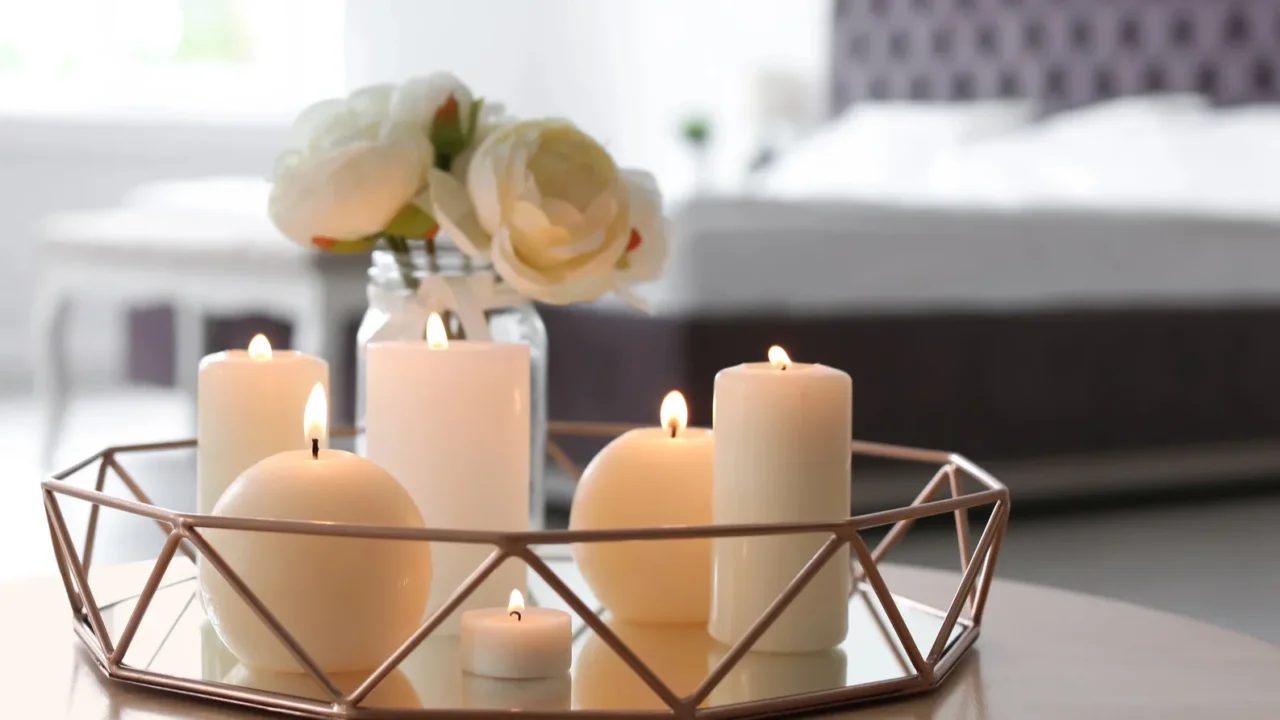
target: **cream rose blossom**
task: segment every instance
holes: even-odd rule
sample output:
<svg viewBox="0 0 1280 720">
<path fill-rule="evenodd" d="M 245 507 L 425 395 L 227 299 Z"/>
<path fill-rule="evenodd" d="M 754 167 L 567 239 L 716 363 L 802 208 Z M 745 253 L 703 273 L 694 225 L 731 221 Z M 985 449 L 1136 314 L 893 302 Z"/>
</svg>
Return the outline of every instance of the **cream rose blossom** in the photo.
<svg viewBox="0 0 1280 720">
<path fill-rule="evenodd" d="M 434 170 L 429 182 L 432 211 L 443 230 L 468 253 L 491 260 L 496 271 L 520 293 L 543 302 L 562 304 L 593 300 L 614 289 L 633 302 L 638 302 L 628 285 L 655 278 L 665 259 L 666 237 L 661 212 L 661 199 L 650 175 L 619 170 L 605 149 L 566 120 L 542 120 L 513 123 L 493 130 L 476 149 L 463 171 L 464 178 Z"/>
<path fill-rule="evenodd" d="M 278 159 L 269 204 L 269 215 L 281 232 L 297 243 L 328 248 L 343 241 L 357 240 L 379 232 L 419 192 L 434 158 L 433 146 L 424 134 L 410 123 L 392 121 L 389 114 L 393 90 L 392 86 L 376 86 L 357 91 L 346 99 L 326 100 L 307 108 L 293 125 L 293 146 Z"/>
</svg>

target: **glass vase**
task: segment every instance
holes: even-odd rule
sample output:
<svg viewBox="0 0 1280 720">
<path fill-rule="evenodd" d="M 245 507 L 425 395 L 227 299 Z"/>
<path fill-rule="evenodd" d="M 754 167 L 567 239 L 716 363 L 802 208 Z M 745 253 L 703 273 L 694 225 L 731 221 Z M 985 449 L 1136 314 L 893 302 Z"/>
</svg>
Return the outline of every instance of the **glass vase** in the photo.
<svg viewBox="0 0 1280 720">
<path fill-rule="evenodd" d="M 371 256 L 367 288 L 368 306 L 357 332 L 356 424 L 365 427 L 366 389 L 365 385 L 366 347 L 371 341 L 424 341 L 425 322 L 433 309 L 441 314 L 451 339 L 467 339 L 467 328 L 470 322 L 483 322 L 491 341 L 521 343 L 530 346 L 530 451 L 530 492 L 531 526 L 536 529 L 545 528 L 546 500 L 544 465 L 546 456 L 548 344 L 544 323 L 532 302 L 515 292 L 495 275 L 491 265 L 474 261 L 446 239 L 438 237 L 433 241 L 390 239 L 379 241 Z M 357 443 L 357 451 L 363 454 L 363 438 Z M 450 294 L 454 297 L 440 298 L 437 294 Z"/>
</svg>

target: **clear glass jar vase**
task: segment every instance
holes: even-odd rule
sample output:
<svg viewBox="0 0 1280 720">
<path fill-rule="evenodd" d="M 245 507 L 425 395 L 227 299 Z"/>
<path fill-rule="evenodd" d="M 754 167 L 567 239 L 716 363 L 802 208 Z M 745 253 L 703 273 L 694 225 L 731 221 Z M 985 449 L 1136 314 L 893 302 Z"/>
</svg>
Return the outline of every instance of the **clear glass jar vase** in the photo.
<svg viewBox="0 0 1280 720">
<path fill-rule="evenodd" d="M 474 261 L 445 238 L 439 237 L 433 241 L 382 239 L 372 252 L 367 285 L 368 306 L 357 332 L 356 424 L 365 427 L 366 389 L 365 385 L 366 347 L 370 342 L 388 340 L 424 340 L 425 323 L 432 309 L 441 314 L 451 339 L 468 339 L 467 327 L 482 321 L 490 341 L 528 344 L 530 348 L 531 382 L 530 497 L 531 527 L 545 528 L 546 505 L 545 472 L 548 403 L 547 398 L 548 340 L 544 324 L 534 304 L 508 287 L 493 271 L 492 266 Z M 357 450 L 363 454 L 363 441 L 358 442 Z M 448 298 L 436 297 L 442 293 L 454 296 Z"/>
</svg>

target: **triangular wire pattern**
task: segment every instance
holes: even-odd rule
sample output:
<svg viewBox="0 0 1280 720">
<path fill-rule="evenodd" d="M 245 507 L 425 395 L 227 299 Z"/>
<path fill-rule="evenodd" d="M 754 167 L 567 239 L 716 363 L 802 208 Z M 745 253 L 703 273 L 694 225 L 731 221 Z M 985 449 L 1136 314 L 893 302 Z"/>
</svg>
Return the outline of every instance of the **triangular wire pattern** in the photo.
<svg viewBox="0 0 1280 720">
<path fill-rule="evenodd" d="M 626 662 L 641 680 L 647 685 L 678 715 L 684 714 L 685 705 L 651 668 L 631 650 L 569 586 L 540 558 L 525 547 L 516 555 L 525 560 L 529 568 L 542 578 L 583 620 L 597 636 Z"/>
<path fill-rule="evenodd" d="M 342 700 L 342 694 L 327 675 L 291 634 L 253 592 L 202 535 L 196 528 L 187 528 L 186 532 L 204 560 L 212 566 L 269 629 L 276 638 L 282 642 L 299 665 L 328 691 L 334 701 Z"/>
<path fill-rule="evenodd" d="M 966 577 L 957 592 L 972 598 L 971 619 L 961 621 L 961 612 L 948 612 L 950 625 L 976 629 L 981 619 L 1008 519 L 1008 489 L 964 456 L 935 451 L 853 441 L 853 452 L 907 462 L 940 464 L 943 468 L 912 505 L 850 518 L 844 526 L 823 528 L 851 547 L 870 587 L 917 675 L 863 689 L 855 687 L 812 694 L 812 702 L 843 702 L 874 698 L 879 693 L 910 693 L 935 687 L 977 637 L 972 631 L 959 634 L 960 641 L 945 647 L 939 658 L 924 659 L 903 622 L 902 613 L 875 563 L 896 541 L 878 544 L 874 559 L 858 531 L 886 524 L 899 538 L 920 518 L 981 506 L 995 506 L 977 548 L 967 555 Z M 153 519 L 167 533 L 176 527 L 183 536 L 177 546 L 185 555 L 195 554 L 187 543 L 208 546 L 197 530 L 205 516 L 190 515 L 154 506 L 116 459 L 120 453 L 195 447 L 194 440 L 108 449 L 43 482 L 51 539 L 81 640 L 89 645 L 109 676 L 164 688 L 176 689 L 167 676 L 122 665 L 110 667 L 111 638 L 103 630 L 100 610 L 54 494 L 61 494 Z M 529 546 L 541 543 L 573 543 L 561 533 L 522 533 L 507 535 L 470 533 L 471 542 L 494 543 L 510 556 L 522 558 L 619 656 L 626 657 L 637 677 L 660 696 L 675 717 L 694 718 L 703 712 L 677 696 L 639 660 L 562 579 L 532 553 Z M 334 699 L 331 705 L 275 700 L 246 689 L 238 691 L 234 697 L 263 707 L 348 719 L 362 714 L 357 701 L 335 696 L 336 687 L 322 672 L 309 673 Z M 97 471 L 114 470 L 138 502 L 126 501 L 59 482 L 98 461 Z M 633 427 L 592 423 L 552 423 L 551 433 L 612 437 Z M 965 475 L 986 489 L 960 500 L 953 487 L 950 500 L 933 500 L 942 482 L 961 481 Z M 216 683 L 192 682 L 187 689 L 214 699 L 233 699 Z M 794 711 L 807 707 L 804 696 L 761 705 L 776 711 Z M 240 579 L 228 567 L 212 563 L 225 580 Z M 287 645 L 288 635 L 264 619 L 270 630 Z M 440 538 L 428 534 L 428 540 L 450 541 L 443 530 Z M 436 713 L 425 711 L 410 716 L 431 717 Z M 953 605 L 952 610 L 963 610 L 963 602 Z M 618 717 L 640 717 L 623 711 Z M 349 528 L 357 536 L 362 528 Z"/>
<path fill-rule="evenodd" d="M 141 592 L 136 606 L 130 616 L 116 646 L 109 656 L 109 665 L 118 666 L 125 655 L 167 571 L 182 540 L 181 531 L 171 530 L 165 544 L 155 562 L 152 570 Z"/>
<path fill-rule="evenodd" d="M 855 533 L 849 540 L 850 546 L 866 574 L 866 581 L 871 587 L 889 619 L 892 628 L 905 651 L 917 675 L 927 680 L 931 680 L 932 668 L 927 664 L 905 622 L 896 601 L 885 582 L 865 543 L 859 534 Z"/>
<path fill-rule="evenodd" d="M 847 541 L 833 534 L 806 563 L 788 585 L 746 632 L 731 648 L 686 702 L 695 707 L 708 697 L 745 655 L 828 563 L 843 549 Z"/>
<path fill-rule="evenodd" d="M 1004 504 L 997 503 L 980 539 L 949 608 L 942 627 L 930 651 L 928 658 L 930 663 L 937 663 L 945 648 L 945 641 L 961 612 L 966 600 L 973 588 L 983 564 L 978 561 L 979 556 L 985 557 L 991 548 L 997 534 L 1000 521 L 1004 515 Z"/>
<path fill-rule="evenodd" d="M 352 692 L 343 698 L 343 702 L 351 706 L 357 706 L 393 671 L 431 635 L 444 621 L 458 609 L 503 562 L 514 557 L 503 550 L 495 548 L 488 558 L 454 591 L 448 600 L 420 625 L 418 629 L 408 638 Z"/>
<path fill-rule="evenodd" d="M 82 609 L 88 620 L 89 625 L 97 639 L 100 650 L 104 656 L 109 656 L 113 649 L 113 644 L 101 616 L 100 609 L 89 583 L 87 574 L 77 555 L 59 504 L 51 493 L 46 492 L 45 497 L 46 509 L 51 515 L 57 541 L 61 547 L 68 569 L 82 600 Z"/>
<path fill-rule="evenodd" d="M 43 492 L 44 498 L 46 519 L 52 548 L 59 571 L 73 616 L 78 619 L 84 611 L 85 601 L 77 585 L 71 576 L 69 562 L 59 537 L 55 518 L 50 505 L 57 502 L 52 493 L 47 490 Z"/>
</svg>

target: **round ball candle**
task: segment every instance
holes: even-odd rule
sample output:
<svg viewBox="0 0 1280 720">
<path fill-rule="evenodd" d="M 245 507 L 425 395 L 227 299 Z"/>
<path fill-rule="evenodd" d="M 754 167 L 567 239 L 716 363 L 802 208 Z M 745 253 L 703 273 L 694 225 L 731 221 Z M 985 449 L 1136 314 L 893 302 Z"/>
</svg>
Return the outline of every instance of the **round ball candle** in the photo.
<svg viewBox="0 0 1280 720">
<path fill-rule="evenodd" d="M 259 333 L 250 343 L 247 350 L 230 350 L 205 356 L 199 366 L 197 398 L 197 510 L 201 513 L 210 513 L 225 490 L 237 477 L 255 463 L 277 453 L 298 447 L 297 415 L 315 384 L 329 385 L 329 366 L 324 360 L 300 352 L 273 350 L 267 338 Z"/>
<path fill-rule="evenodd" d="M 578 530 L 710 525 L 712 520 L 713 438 L 708 429 L 686 427 L 688 412 L 684 397 L 674 390 L 664 399 L 660 412 L 662 427 L 634 429 L 613 440 L 589 463 L 576 488 L 569 523 L 570 529 Z M 709 613 L 711 592 L 711 539 L 577 543 L 572 548 L 583 577 L 602 604 L 618 619 L 642 623 L 681 623 L 706 622 Z"/>
<path fill-rule="evenodd" d="M 714 463 L 713 519 L 716 524 L 823 522 L 841 521 L 849 517 L 851 494 L 852 383 L 848 374 L 822 365 L 793 363 L 781 347 L 770 348 L 768 363 L 749 363 L 723 370 L 716 375 L 713 411 Z M 714 638 L 730 646 L 742 637 L 829 538 L 826 533 L 713 539 L 714 578 L 709 631 Z M 752 648 L 768 652 L 805 652 L 831 649 L 844 641 L 848 626 L 848 598 L 851 581 L 848 547 L 833 556 Z"/>
<path fill-rule="evenodd" d="M 210 528 L 202 531 L 209 543 L 325 672 L 368 670 L 381 664 L 418 627 L 426 606 L 431 582 L 431 550 L 428 542 L 262 532 Z M 423 527 L 423 521 L 410 496 L 390 474 L 368 460 L 347 452 L 319 449 L 326 429 L 327 408 L 323 387 L 317 384 L 306 406 L 304 426 L 308 448 L 276 454 L 252 466 L 233 482 L 216 506 L 213 515 L 413 528 Z M 210 621 L 229 650 L 246 666 L 278 672 L 300 672 L 302 667 L 207 558 L 199 567 L 199 579 Z"/>
<path fill-rule="evenodd" d="M 461 624 L 460 653 L 462 666 L 466 672 L 487 677 L 510 679 L 529 679 L 558 677 L 568 672 L 571 662 L 572 634 L 570 616 L 563 611 L 547 608 L 525 608 L 521 592 L 513 589 L 506 609 L 495 608 L 471 610 L 462 613 Z"/>
</svg>

